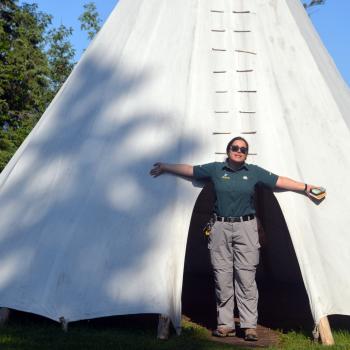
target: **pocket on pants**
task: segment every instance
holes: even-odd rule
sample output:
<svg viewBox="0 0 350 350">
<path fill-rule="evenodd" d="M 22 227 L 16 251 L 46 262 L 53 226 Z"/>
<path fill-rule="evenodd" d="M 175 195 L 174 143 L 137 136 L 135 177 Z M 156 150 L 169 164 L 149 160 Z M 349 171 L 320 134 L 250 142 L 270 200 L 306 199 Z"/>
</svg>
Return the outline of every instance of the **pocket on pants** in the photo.
<svg viewBox="0 0 350 350">
<path fill-rule="evenodd" d="M 242 249 L 246 249 L 246 251 L 252 251 L 256 250 L 260 248 L 259 235 L 258 230 L 257 223 L 256 219 L 254 219 L 243 223 L 244 230 L 245 232 L 245 236 L 241 239 L 246 242 L 244 242 L 245 247 L 240 248 Z"/>
<path fill-rule="evenodd" d="M 250 250 L 246 248 L 244 249 L 234 250 L 234 264 L 235 268 L 246 270 L 255 270 L 257 265 L 259 264 L 260 253 L 259 249 Z"/>
<path fill-rule="evenodd" d="M 213 226 L 211 230 L 211 232 L 208 238 L 208 249 L 212 250 L 213 249 L 219 245 L 222 238 L 221 232 L 222 230 L 222 223 L 218 221 L 216 221 Z"/>
<path fill-rule="evenodd" d="M 217 231 L 217 222 L 215 222 L 211 229 L 210 235 L 208 237 L 208 249 L 212 249 L 214 238 L 214 236 Z"/>
</svg>

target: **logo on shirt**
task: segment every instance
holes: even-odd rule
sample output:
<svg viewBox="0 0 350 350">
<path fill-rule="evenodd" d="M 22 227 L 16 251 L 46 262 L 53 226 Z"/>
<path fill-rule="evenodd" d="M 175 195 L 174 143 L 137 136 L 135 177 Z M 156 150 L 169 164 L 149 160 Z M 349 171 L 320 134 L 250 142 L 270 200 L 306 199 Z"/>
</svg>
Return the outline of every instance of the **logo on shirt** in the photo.
<svg viewBox="0 0 350 350">
<path fill-rule="evenodd" d="M 243 176 L 243 178 L 242 176 L 243 180 L 248 180 L 248 176 Z"/>
<path fill-rule="evenodd" d="M 226 173 L 220 178 L 227 180 L 231 179 L 230 178 L 228 174 Z"/>
</svg>

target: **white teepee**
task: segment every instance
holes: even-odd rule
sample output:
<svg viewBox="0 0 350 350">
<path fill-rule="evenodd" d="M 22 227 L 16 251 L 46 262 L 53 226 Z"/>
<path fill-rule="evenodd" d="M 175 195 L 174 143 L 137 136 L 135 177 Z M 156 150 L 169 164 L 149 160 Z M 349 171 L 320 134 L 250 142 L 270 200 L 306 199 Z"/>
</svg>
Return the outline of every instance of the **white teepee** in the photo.
<svg viewBox="0 0 350 350">
<path fill-rule="evenodd" d="M 196 184 L 166 174 L 155 180 L 147 175 L 152 163 L 158 160 L 196 164 L 223 159 L 227 141 L 235 135 L 243 134 L 251 143 L 251 154 L 249 160 L 278 174 L 325 186 L 329 197 L 318 206 L 304 196 L 288 192 L 276 194 L 285 217 L 299 262 L 315 321 L 328 314 L 350 314 L 350 280 L 348 270 L 350 263 L 350 197 L 344 188 L 350 169 L 350 104 L 349 91 L 315 32 L 299 0 L 120 0 L 116 8 L 38 124 L 0 175 L 0 305 L 39 314 L 58 321 L 61 316 L 70 321 L 111 315 L 140 313 L 160 313 L 170 315 L 175 326 L 180 327 L 182 277 L 187 234 L 193 206 L 200 189 Z"/>
</svg>

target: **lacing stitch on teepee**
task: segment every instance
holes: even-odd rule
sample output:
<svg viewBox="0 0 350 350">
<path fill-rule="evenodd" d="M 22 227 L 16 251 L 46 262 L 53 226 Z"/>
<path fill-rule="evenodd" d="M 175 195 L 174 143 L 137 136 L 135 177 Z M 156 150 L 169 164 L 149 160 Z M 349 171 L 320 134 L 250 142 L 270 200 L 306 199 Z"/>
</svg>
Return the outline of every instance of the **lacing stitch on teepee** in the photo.
<svg viewBox="0 0 350 350">
<path fill-rule="evenodd" d="M 244 50 L 233 50 L 238 53 L 243 53 L 255 55 L 258 54 L 256 52 Z"/>
<path fill-rule="evenodd" d="M 229 135 L 239 128 L 241 134 L 248 135 L 254 135 L 258 132 L 249 126 L 250 118 L 256 115 L 256 111 L 248 108 L 254 106 L 254 101 L 258 91 L 252 87 L 252 81 L 255 68 L 249 66 L 251 59 L 248 57 L 258 55 L 252 47 L 246 47 L 239 45 L 242 39 L 244 44 L 248 39 L 248 46 L 250 43 L 252 30 L 248 25 L 249 16 L 254 13 L 249 9 L 226 11 L 222 9 L 210 9 L 210 13 L 222 14 L 226 13 L 225 17 L 220 17 L 220 22 L 217 22 L 210 30 L 214 35 L 218 35 L 212 43 L 211 51 L 216 54 L 216 65 L 220 65 L 213 68 L 212 73 L 218 85 L 214 93 L 215 102 L 216 106 L 213 110 L 214 115 L 223 115 L 225 119 L 218 119 L 213 135 Z M 225 97 L 232 90 L 239 99 L 236 112 L 242 119 L 238 127 L 236 124 L 238 119 L 227 119 L 232 112 L 232 117 L 234 117 L 231 104 L 232 99 Z M 231 61 L 231 54 L 239 56 L 236 58 L 243 62 L 243 66 L 231 67 L 229 62 L 234 62 L 234 55 Z M 227 13 L 236 16 L 246 16 L 244 17 L 235 17 L 239 22 L 232 28 L 230 24 L 233 18 L 227 17 Z M 238 85 L 233 84 L 231 73 L 237 73 Z M 218 146 L 219 149 L 214 154 L 227 154 L 221 149 L 222 145 Z M 218 142 L 220 142 L 225 139 L 218 138 Z M 236 44 L 233 48 L 231 43 Z M 226 33 L 230 33 L 227 38 Z M 244 55 L 248 55 L 246 59 Z M 214 18 L 219 20 L 219 17 Z M 241 18 L 242 22 L 238 19 Z M 229 23 L 226 23 L 228 19 Z M 221 34 L 226 36 L 220 36 Z"/>
<path fill-rule="evenodd" d="M 257 131 L 251 126 L 252 118 L 256 116 L 255 105 L 254 101 L 256 98 L 258 92 L 253 83 L 254 81 L 255 70 L 254 63 L 249 57 L 253 57 L 257 55 L 251 40 L 252 40 L 253 29 L 247 25 L 247 21 L 253 18 L 251 15 L 256 14 L 250 10 L 252 9 L 246 9 L 242 10 L 233 10 L 232 12 L 238 22 L 235 28 L 233 28 L 233 32 L 238 42 L 237 46 L 234 49 L 234 53 L 237 58 L 239 66 L 235 67 L 235 71 L 238 83 L 236 90 L 236 93 L 240 96 L 237 111 L 239 117 L 240 115 L 241 127 L 240 125 L 242 135 L 256 135 Z M 249 155 L 256 155 L 253 150 Z"/>
</svg>

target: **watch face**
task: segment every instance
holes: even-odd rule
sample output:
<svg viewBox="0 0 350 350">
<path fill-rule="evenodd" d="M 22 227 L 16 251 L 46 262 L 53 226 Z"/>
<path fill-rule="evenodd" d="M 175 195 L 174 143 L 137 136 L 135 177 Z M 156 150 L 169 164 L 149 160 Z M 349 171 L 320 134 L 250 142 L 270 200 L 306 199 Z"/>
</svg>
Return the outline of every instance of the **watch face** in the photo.
<svg viewBox="0 0 350 350">
<path fill-rule="evenodd" d="M 326 191 L 322 188 L 313 188 L 311 191 L 312 194 L 317 195 L 318 195 L 325 192 Z"/>
</svg>

